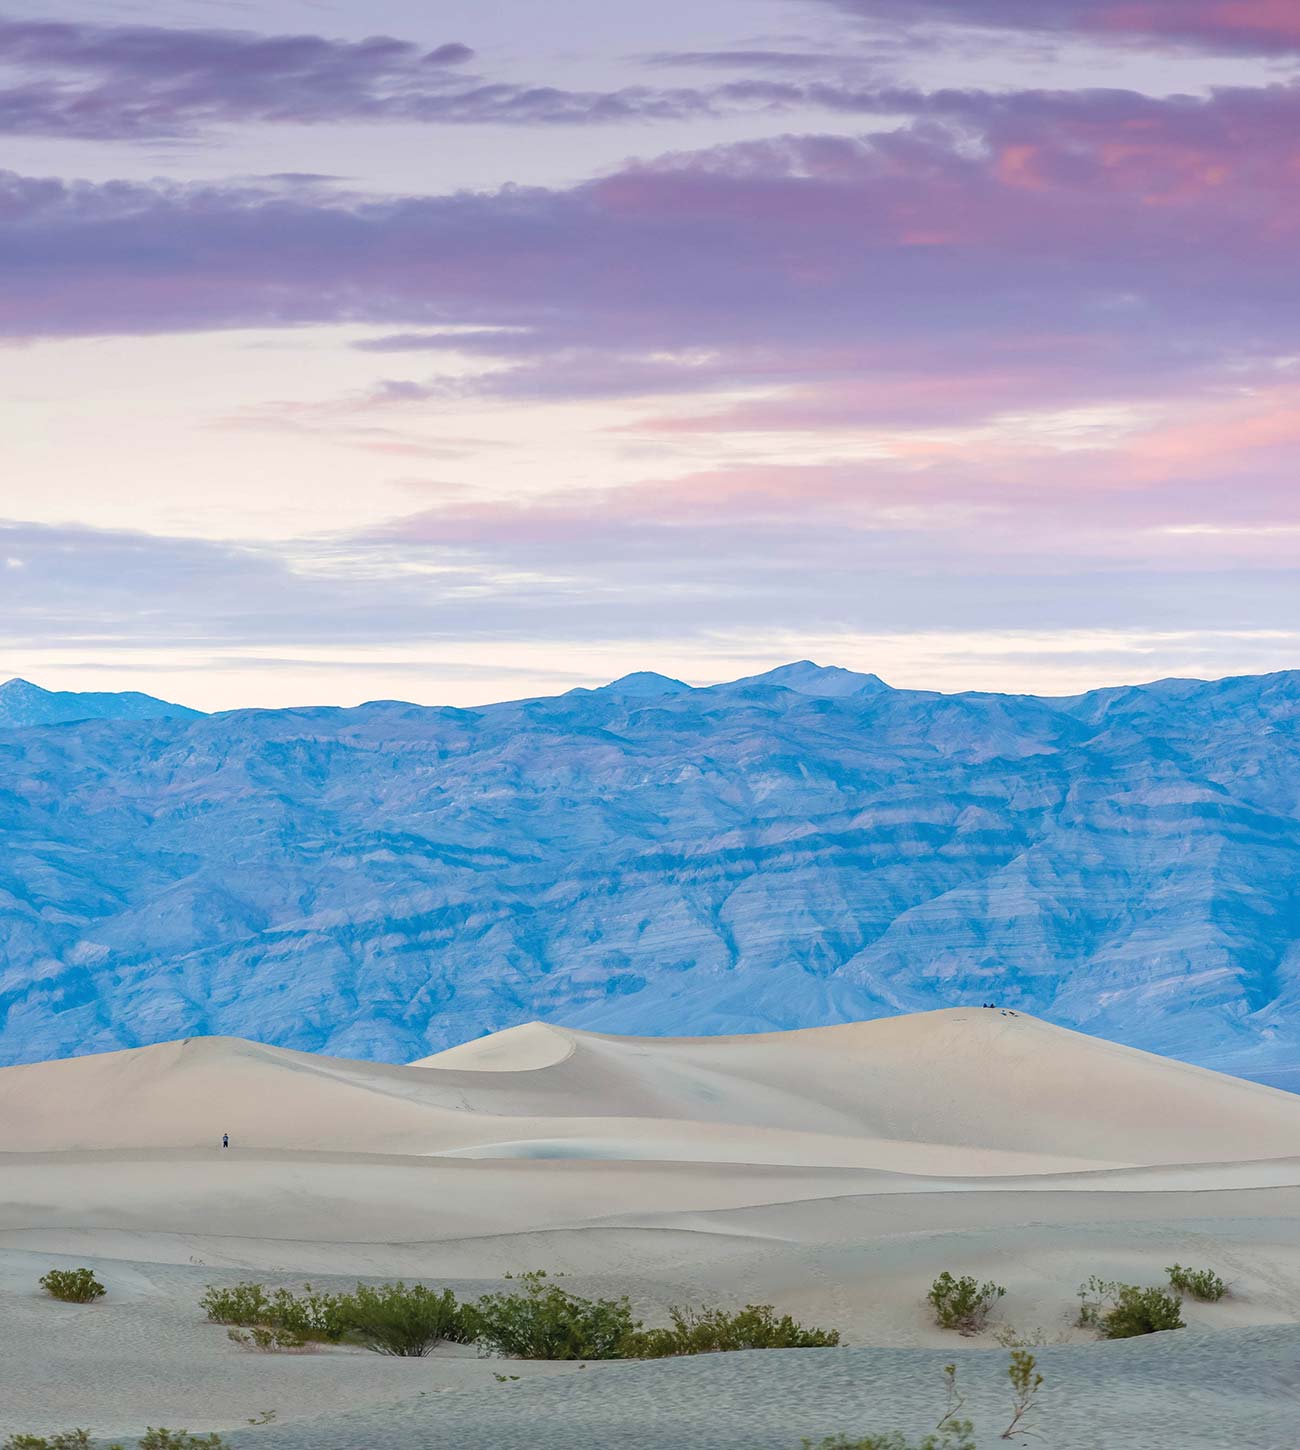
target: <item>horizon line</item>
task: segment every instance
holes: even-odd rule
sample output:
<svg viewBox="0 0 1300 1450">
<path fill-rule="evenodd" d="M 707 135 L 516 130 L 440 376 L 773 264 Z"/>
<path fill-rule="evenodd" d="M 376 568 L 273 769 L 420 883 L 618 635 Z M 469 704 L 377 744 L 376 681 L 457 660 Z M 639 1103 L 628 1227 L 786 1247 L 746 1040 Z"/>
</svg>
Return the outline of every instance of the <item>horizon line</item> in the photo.
<svg viewBox="0 0 1300 1450">
<path fill-rule="evenodd" d="M 633 671 L 597 685 L 577 685 L 553 692 L 489 699 L 477 704 L 426 703 L 397 696 L 378 696 L 350 705 L 327 701 L 311 701 L 279 706 L 237 705 L 211 711 L 137 689 L 107 690 L 86 689 L 52 690 L 18 674 L 0 682 L 0 699 L 15 686 L 23 686 L 52 698 L 82 697 L 113 698 L 142 697 L 206 719 L 240 713 L 285 713 L 314 710 L 352 711 L 382 705 L 399 705 L 428 710 L 454 710 L 464 712 L 577 696 L 615 693 L 618 686 L 638 681 L 660 681 L 673 689 L 643 694 L 646 699 L 662 698 L 664 694 L 701 693 L 764 681 L 806 667 L 824 676 L 851 676 L 863 681 L 863 688 L 820 696 L 851 698 L 869 692 L 949 698 L 987 697 L 1049 701 L 1068 701 L 1116 691 L 1150 689 L 1163 685 L 1216 685 L 1245 680 L 1265 680 L 1300 673 L 1300 665 L 1278 670 L 1218 675 L 1165 675 L 1134 682 L 1105 684 L 1078 691 L 1058 693 L 989 689 L 944 690 L 933 688 L 893 685 L 874 673 L 799 658 L 750 675 L 695 683 L 651 669 Z M 817 698 L 820 692 L 799 690 L 774 681 L 775 685 Z M 627 692 L 633 699 L 642 692 L 634 688 Z M 32 726 L 7 728 L 40 728 L 43 721 Z M 64 724 L 84 722 L 68 719 Z"/>
</svg>

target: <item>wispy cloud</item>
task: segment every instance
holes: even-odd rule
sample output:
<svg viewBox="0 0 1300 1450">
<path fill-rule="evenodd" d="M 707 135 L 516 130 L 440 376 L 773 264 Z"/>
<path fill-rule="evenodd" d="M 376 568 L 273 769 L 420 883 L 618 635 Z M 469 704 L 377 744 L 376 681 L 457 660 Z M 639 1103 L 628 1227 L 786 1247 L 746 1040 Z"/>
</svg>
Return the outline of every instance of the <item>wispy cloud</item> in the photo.
<svg viewBox="0 0 1300 1450">
<path fill-rule="evenodd" d="M 646 434 L 799 431 L 916 423 L 957 425 L 1013 412 L 1227 394 L 1264 385 L 1293 348 L 1300 307 L 1292 282 L 1300 212 L 1294 189 L 1278 183 L 1299 165 L 1300 88 L 1279 86 L 1159 100 L 1126 92 L 897 95 L 916 119 L 868 137 L 789 136 L 665 156 L 571 187 L 380 199 L 292 180 L 221 186 L 87 184 L 0 174 L 0 266 L 11 283 L 0 305 L 0 332 L 19 338 L 364 321 L 395 328 L 363 346 L 389 356 L 375 406 L 478 398 L 562 400 L 688 396 L 701 400 L 689 412 L 655 414 Z M 473 366 L 430 378 L 417 359 L 452 353 Z"/>
<path fill-rule="evenodd" d="M 829 0 L 837 8 L 873 21 L 908 27 L 931 22 L 963 26 L 980 26 L 1017 32 L 1071 34 L 1120 43 L 1194 47 L 1221 54 L 1270 55 L 1288 56 L 1300 51 L 1300 12 L 1291 0 Z"/>
<path fill-rule="evenodd" d="M 83 22 L 0 20 L 0 79 L 0 133 L 73 137 L 87 140 L 136 139 L 187 136 L 224 123 L 309 125 L 334 122 L 410 122 L 451 125 L 473 123 L 575 125 L 676 118 L 708 111 L 708 97 L 697 91 L 637 86 L 585 93 L 546 85 L 506 83 L 464 73 L 475 52 L 453 40 L 429 49 L 386 35 L 351 43 L 311 34 L 270 36 L 244 31 L 106 25 Z"/>
<path fill-rule="evenodd" d="M 350 656 L 484 643 L 536 648 L 548 641 L 634 651 L 658 639 L 679 650 L 707 650 L 716 638 L 801 640 L 934 634 L 1007 636 L 1032 624 L 1040 650 L 1081 631 L 1132 639 L 1142 634 L 1270 637 L 1274 660 L 1285 647 L 1269 634 L 1300 605 L 1300 572 L 1293 567 L 1300 516 L 1291 467 L 1298 397 L 1284 390 L 1254 405 L 1228 404 L 1199 421 L 1164 420 L 1112 442 L 1072 452 L 1005 439 L 974 438 L 928 456 L 791 465 L 747 463 L 615 488 L 567 489 L 521 498 L 487 498 L 455 490 L 384 527 L 264 543 L 200 540 L 70 526 L 0 525 L 0 600 L 4 649 L 125 659 L 149 650 L 161 661 L 249 649 L 300 662 L 331 650 Z M 1242 427 L 1257 439 L 1252 457 L 1234 462 L 1237 487 L 1224 489 L 1220 460 Z"/>
<path fill-rule="evenodd" d="M 862 57 L 849 57 L 829 50 L 724 49 L 660 52 L 645 57 L 645 63 L 654 67 L 673 68 L 695 68 L 707 70 L 737 70 L 753 72 L 772 71 L 782 73 L 825 75 L 843 70 L 847 64 L 862 64 Z"/>
</svg>

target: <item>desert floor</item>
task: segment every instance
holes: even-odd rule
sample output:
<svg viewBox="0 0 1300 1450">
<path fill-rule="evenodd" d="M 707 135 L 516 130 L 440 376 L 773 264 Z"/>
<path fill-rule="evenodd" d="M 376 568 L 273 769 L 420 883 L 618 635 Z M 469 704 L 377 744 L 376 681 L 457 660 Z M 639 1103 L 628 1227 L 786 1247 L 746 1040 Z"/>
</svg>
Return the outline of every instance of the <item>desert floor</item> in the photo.
<svg viewBox="0 0 1300 1450">
<path fill-rule="evenodd" d="M 1036 1335 L 1045 1379 L 1034 1444 L 1068 1450 L 1107 1446 L 1296 1450 L 1300 1417 L 1300 1099 L 984 1008 L 955 1010 L 817 1031 L 704 1041 L 616 1039 L 532 1025 L 403 1068 L 327 1059 L 213 1038 L 0 1072 L 0 1436 L 85 1426 L 107 1439 L 161 1424 L 222 1432 L 233 1445 L 278 1450 L 360 1450 L 372 1446 L 796 1450 L 802 1438 L 898 1429 L 919 1438 L 943 1412 L 943 1364 L 955 1362 L 984 1446 L 996 1445 L 1010 1414 L 1000 1330 Z M 650 1323 L 671 1304 L 770 1302 L 809 1323 L 840 1328 L 847 1347 L 585 1366 L 505 1363 L 450 1346 L 425 1360 L 396 1360 L 348 1348 L 265 1355 L 239 1349 L 196 1308 L 205 1284 L 255 1277 L 267 1283 L 349 1285 L 357 1278 L 418 1277 L 471 1295 L 529 1267 L 565 1272 L 579 1292 L 628 1293 Z M 1218 1269 L 1231 1291 L 1218 1305 L 1186 1304 L 1187 1330 L 1105 1344 L 1073 1326 L 1077 1286 L 1090 1275 L 1155 1285 L 1173 1261 Z M 993 1279 L 1007 1287 L 986 1334 L 967 1340 L 934 1327 L 923 1296 L 941 1269 Z M 110 1294 L 90 1307 L 57 1304 L 35 1285 L 49 1266 L 93 1265 Z"/>
</svg>

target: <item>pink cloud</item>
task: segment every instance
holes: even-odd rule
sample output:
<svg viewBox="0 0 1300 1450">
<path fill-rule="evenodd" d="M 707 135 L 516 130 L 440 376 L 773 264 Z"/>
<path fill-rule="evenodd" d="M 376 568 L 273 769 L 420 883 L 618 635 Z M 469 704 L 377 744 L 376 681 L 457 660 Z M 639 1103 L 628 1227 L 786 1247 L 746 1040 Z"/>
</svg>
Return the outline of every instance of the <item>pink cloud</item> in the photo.
<svg viewBox="0 0 1300 1450">
<path fill-rule="evenodd" d="M 457 500 L 395 523 L 384 535 L 403 544 L 501 555 L 537 568 L 571 563 L 595 549 L 609 558 L 661 557 L 676 549 L 688 556 L 764 557 L 784 540 L 792 550 L 870 557 L 887 570 L 923 560 L 928 568 L 953 567 L 975 548 L 987 568 L 999 559 L 1032 564 L 1217 568 L 1213 538 L 1228 538 L 1233 555 L 1288 565 L 1300 524 L 1300 495 L 1292 486 L 1297 392 L 1283 389 L 1248 410 L 1226 400 L 1208 419 L 1200 404 L 1191 404 L 1131 437 L 1068 451 L 1029 438 L 955 442 L 914 434 L 912 449 L 902 457 L 801 465 L 749 462 L 626 486 L 495 501 Z M 1222 469 L 1238 429 L 1258 456 Z"/>
<path fill-rule="evenodd" d="M 1290 50 L 1300 47 L 1300 14 L 1291 0 L 1120 0 L 1095 6 L 1095 17 L 1081 16 L 1086 29 L 1142 36 L 1163 37 L 1234 49 Z"/>
<path fill-rule="evenodd" d="M 1283 86 L 1161 101 L 1122 92 L 980 94 L 960 91 L 882 98 L 881 104 L 914 106 L 916 121 L 873 137 L 787 137 L 663 157 L 574 188 L 386 199 L 271 183 L 260 187 L 96 186 L 0 175 L 0 267 L 12 283 L 0 299 L 0 329 L 12 336 L 145 332 L 332 321 L 393 324 L 377 406 L 436 406 L 472 395 L 504 399 L 734 395 L 691 418 L 660 409 L 647 428 L 678 432 L 966 422 L 1003 413 L 1120 400 L 1213 395 L 1293 350 L 1300 303 L 1293 284 L 1300 211 L 1300 89 Z M 491 368 L 455 384 L 401 374 L 391 358 L 439 349 L 480 358 Z M 452 339 L 418 333 L 450 322 L 480 329 Z"/>
<path fill-rule="evenodd" d="M 619 431 L 665 435 L 707 435 L 859 429 L 915 429 L 978 424 L 1004 415 L 1092 406 L 1127 404 L 1220 386 L 1215 370 L 1179 369 L 1172 358 L 1153 371 L 1149 354 L 1138 356 L 1117 339 L 1026 333 L 993 333 L 955 341 L 942 357 L 931 347 L 846 351 L 823 357 L 813 350 L 768 357 L 768 368 L 736 364 L 726 369 L 733 385 L 765 388 L 762 394 L 720 407 L 661 413 L 619 426 Z"/>
<path fill-rule="evenodd" d="M 1137 478 L 1174 479 L 1191 468 L 1199 470 L 1208 465 L 1224 467 L 1226 476 L 1240 478 L 1254 473 L 1258 487 L 1258 469 L 1274 465 L 1284 477 L 1293 465 L 1300 446 L 1300 384 L 1263 389 L 1195 408 L 1158 426 L 1137 440 L 1130 451 L 1131 470 Z M 1289 500 L 1297 492 L 1288 485 L 1284 493 Z"/>
</svg>

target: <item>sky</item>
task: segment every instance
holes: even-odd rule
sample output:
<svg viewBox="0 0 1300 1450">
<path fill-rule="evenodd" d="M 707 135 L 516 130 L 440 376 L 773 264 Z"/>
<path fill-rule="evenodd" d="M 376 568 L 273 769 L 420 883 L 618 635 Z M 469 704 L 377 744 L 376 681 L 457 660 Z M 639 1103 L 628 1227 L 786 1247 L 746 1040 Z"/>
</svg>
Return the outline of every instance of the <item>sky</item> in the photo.
<svg viewBox="0 0 1300 1450">
<path fill-rule="evenodd" d="M 877 673 L 896 686 L 1062 693 L 1173 674 L 1211 676 L 1300 667 L 1300 7 L 1291 0 L 663 0 L 647 7 L 588 0 L 352 0 L 0 0 L 0 671 L 59 689 L 140 689 L 208 709 L 398 698 L 461 705 L 590 685 L 642 668 L 705 684 L 804 657 Z"/>
</svg>

